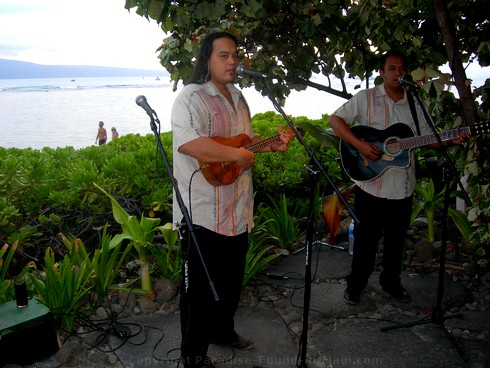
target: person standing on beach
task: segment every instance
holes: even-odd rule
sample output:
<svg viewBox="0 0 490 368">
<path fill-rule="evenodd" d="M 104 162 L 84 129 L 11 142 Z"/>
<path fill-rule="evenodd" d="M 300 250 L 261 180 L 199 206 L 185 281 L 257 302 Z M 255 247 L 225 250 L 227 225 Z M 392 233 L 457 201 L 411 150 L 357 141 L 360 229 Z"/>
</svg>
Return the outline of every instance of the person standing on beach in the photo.
<svg viewBox="0 0 490 368">
<path fill-rule="evenodd" d="M 105 144 L 107 140 L 107 132 L 105 128 L 104 127 L 104 123 L 103 121 L 99 121 L 99 126 L 95 142 L 96 145 L 98 141 L 99 146 Z"/>
<path fill-rule="evenodd" d="M 182 227 L 183 276 L 180 292 L 181 332 L 182 336 L 181 357 L 185 368 L 214 367 L 207 353 L 209 344 L 224 345 L 234 349 L 248 350 L 254 348 L 254 342 L 238 335 L 234 325 L 234 317 L 239 304 L 243 281 L 248 243 L 248 234 L 253 226 L 253 194 L 251 169 L 254 163 L 254 153 L 244 148 L 225 144 L 240 134 L 245 134 L 254 142 L 259 142 L 260 138 L 254 135 L 249 108 L 241 92 L 233 84 L 238 64 L 237 40 L 230 33 L 219 32 L 210 34 L 203 39 L 192 77 L 177 97 L 173 107 L 171 119 L 173 138 L 173 172 L 185 205 L 189 210 L 198 245 L 189 237 L 187 226 Z M 200 161 L 212 166 L 227 162 L 236 168 L 232 174 L 234 181 L 223 184 L 211 183 L 201 168 Z M 259 152 L 287 151 L 291 137 L 279 127 L 279 140 L 261 148 Z M 183 214 L 174 192 L 173 201 L 173 219 L 176 224 L 183 223 Z M 215 288 L 219 300 L 214 300 L 211 286 L 204 270 L 204 265 Z"/>
<path fill-rule="evenodd" d="M 112 140 L 114 140 L 118 138 L 119 138 L 119 134 L 114 126 L 113 128 L 112 126 L 111 130 L 112 136 Z"/>
</svg>

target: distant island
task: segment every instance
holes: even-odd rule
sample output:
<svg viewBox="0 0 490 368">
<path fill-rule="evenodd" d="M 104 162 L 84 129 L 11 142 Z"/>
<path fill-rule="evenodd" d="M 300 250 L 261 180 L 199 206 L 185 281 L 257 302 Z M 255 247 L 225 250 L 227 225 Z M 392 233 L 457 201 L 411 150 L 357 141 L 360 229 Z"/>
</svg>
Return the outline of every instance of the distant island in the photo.
<svg viewBox="0 0 490 368">
<path fill-rule="evenodd" d="M 0 59 L 0 79 L 21 79 L 44 78 L 68 78 L 91 77 L 127 77 L 150 76 L 154 77 L 167 76 L 169 75 L 163 68 L 159 71 L 155 70 L 135 69 L 98 66 L 92 66 L 50 65 L 45 65 L 19 61 L 4 59 Z"/>
</svg>

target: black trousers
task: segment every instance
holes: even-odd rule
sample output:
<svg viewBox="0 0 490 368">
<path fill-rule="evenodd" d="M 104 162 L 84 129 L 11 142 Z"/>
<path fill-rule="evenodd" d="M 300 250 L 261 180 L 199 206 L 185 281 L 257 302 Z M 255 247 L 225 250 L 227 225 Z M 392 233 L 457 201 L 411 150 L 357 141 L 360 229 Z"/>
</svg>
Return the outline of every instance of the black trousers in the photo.
<svg viewBox="0 0 490 368">
<path fill-rule="evenodd" d="M 248 245 L 248 232 L 235 236 L 225 236 L 201 227 L 197 227 L 194 232 L 206 267 L 218 295 L 219 300 L 215 301 L 200 258 L 194 245 L 190 240 L 188 234 L 184 231 L 183 248 L 183 255 L 184 259 L 180 297 L 181 332 L 182 336 L 181 354 L 185 367 L 201 367 L 207 354 L 209 343 L 225 344 L 238 339 L 234 326 L 234 317 L 239 304 L 244 274 L 246 256 Z"/>
<path fill-rule="evenodd" d="M 382 286 L 388 288 L 400 285 L 400 278 L 404 245 L 407 231 L 409 227 L 412 208 L 412 196 L 399 200 L 392 200 L 375 197 L 365 192 L 356 186 L 354 210 L 361 223 L 354 225 L 354 249 L 351 274 L 346 278 L 348 287 L 352 287 L 361 291 L 366 287 L 368 280 L 374 269 L 379 241 L 384 234 L 382 265 L 382 270 L 379 281 Z"/>
</svg>

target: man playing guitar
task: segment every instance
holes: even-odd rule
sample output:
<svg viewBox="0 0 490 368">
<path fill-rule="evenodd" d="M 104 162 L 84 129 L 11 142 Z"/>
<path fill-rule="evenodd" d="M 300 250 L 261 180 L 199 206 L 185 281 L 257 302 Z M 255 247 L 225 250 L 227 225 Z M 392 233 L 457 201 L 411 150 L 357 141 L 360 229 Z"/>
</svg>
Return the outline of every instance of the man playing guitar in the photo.
<svg viewBox="0 0 490 368">
<path fill-rule="evenodd" d="M 379 282 L 385 292 L 398 301 L 408 303 L 411 299 L 409 293 L 404 289 L 401 283 L 402 252 L 406 234 L 409 226 L 412 206 L 412 197 L 416 184 L 415 169 L 412 158 L 407 166 L 399 167 L 395 166 L 382 172 L 370 180 L 356 180 L 354 211 L 359 219 L 354 228 L 354 250 L 351 272 L 346 279 L 347 287 L 344 293 L 345 302 L 352 305 L 358 304 L 363 290 L 366 286 L 375 266 L 375 260 L 379 242 L 384 235 L 382 266 Z M 379 73 L 384 82 L 370 89 L 361 91 L 333 113 L 329 120 L 329 124 L 338 137 L 358 152 L 366 167 L 387 155 L 374 143 L 356 136 L 351 129 L 354 123 L 381 130 L 386 129 L 395 124 L 406 124 L 414 132 L 420 130 L 420 134 L 432 134 L 420 106 L 415 106 L 413 115 L 407 97 L 408 93 L 398 79 L 407 75 L 406 59 L 402 53 L 392 50 L 381 56 Z M 468 138 L 467 134 L 463 132 L 455 138 L 444 144 L 459 144 Z M 436 149 L 439 145 L 435 143 L 428 146 Z"/>
</svg>

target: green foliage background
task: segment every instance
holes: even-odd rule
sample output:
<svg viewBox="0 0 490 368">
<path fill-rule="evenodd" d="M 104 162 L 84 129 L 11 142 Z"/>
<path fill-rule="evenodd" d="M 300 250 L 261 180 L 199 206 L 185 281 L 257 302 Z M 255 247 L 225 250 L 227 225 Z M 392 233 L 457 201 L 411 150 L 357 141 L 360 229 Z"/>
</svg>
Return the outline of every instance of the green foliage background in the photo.
<svg viewBox="0 0 490 368">
<path fill-rule="evenodd" d="M 141 215 L 160 218 L 162 224 L 172 221 L 171 210 L 172 186 L 162 159 L 156 147 L 155 137 L 151 134 L 144 136 L 128 134 L 103 146 L 93 146 L 76 150 L 71 147 L 35 149 L 0 148 L 0 242 L 11 244 L 18 240 L 20 250 L 26 255 L 25 261 L 42 259 L 48 246 L 61 256 L 66 250 L 58 234 L 63 233 L 82 239 L 89 250 L 100 245 L 101 230 L 108 223 L 108 235 L 117 233 L 118 226 L 114 220 L 109 199 L 94 187 L 94 182 L 113 196 L 127 212 L 139 218 Z M 304 166 L 310 161 L 301 145 L 296 140 L 287 153 L 258 154 L 254 171 L 256 195 L 256 204 L 265 201 L 269 195 L 278 198 L 283 194 L 292 199 L 300 201 L 304 195 L 306 170 Z M 277 125 L 287 125 L 280 115 L 271 112 L 254 116 L 253 124 L 257 134 L 265 138 L 277 134 Z M 165 132 L 160 136 L 168 158 L 172 162 L 172 132 Z M 320 149 L 320 145 L 310 136 L 305 138 L 309 144 Z M 317 125 L 325 123 L 316 120 Z M 297 121 L 306 121 L 304 117 Z"/>
<path fill-rule="evenodd" d="M 94 146 L 77 150 L 70 147 L 38 150 L 8 148 L 0 148 L 0 242 L 11 244 L 18 243 L 19 262 L 12 265 L 11 274 L 16 275 L 27 262 L 42 260 L 48 246 L 61 258 L 67 253 L 59 234 L 61 233 L 81 239 L 89 251 L 100 246 L 103 227 L 107 226 L 108 236 L 117 234 L 119 226 L 114 220 L 109 199 L 93 186 L 94 182 L 113 196 L 129 214 L 138 218 L 142 216 L 159 218 L 161 224 L 172 222 L 171 209 L 172 187 L 153 135 L 126 135 L 101 147 Z M 255 207 L 270 206 L 286 197 L 289 211 L 308 203 L 310 169 L 317 170 L 311 163 L 306 149 L 295 139 L 287 152 L 257 154 L 254 169 Z M 300 127 L 306 123 L 310 123 L 322 129 L 327 129 L 328 115 L 319 120 L 310 120 L 305 117 L 292 118 L 293 123 L 301 129 L 304 142 L 309 146 L 337 187 L 342 188 L 349 181 L 341 167 L 340 159 L 336 148 L 321 143 L 310 134 L 304 132 Z M 470 209 L 472 223 L 475 227 L 475 243 L 482 247 L 488 244 L 488 220 L 484 219 L 488 211 L 488 185 L 479 183 L 471 189 L 472 199 L 478 198 Z M 486 139 L 473 141 L 468 147 L 457 147 L 454 156 L 461 158 L 458 167 L 464 170 L 471 170 L 470 181 L 485 180 L 487 157 L 483 156 Z M 256 134 L 264 138 L 277 134 L 277 125 L 287 125 L 282 116 L 273 112 L 254 115 L 253 124 Z M 172 162 L 172 132 L 164 132 L 161 137 L 168 159 Z M 320 197 L 334 193 L 333 189 L 322 175 L 317 174 L 318 184 L 321 189 Z"/>
</svg>

